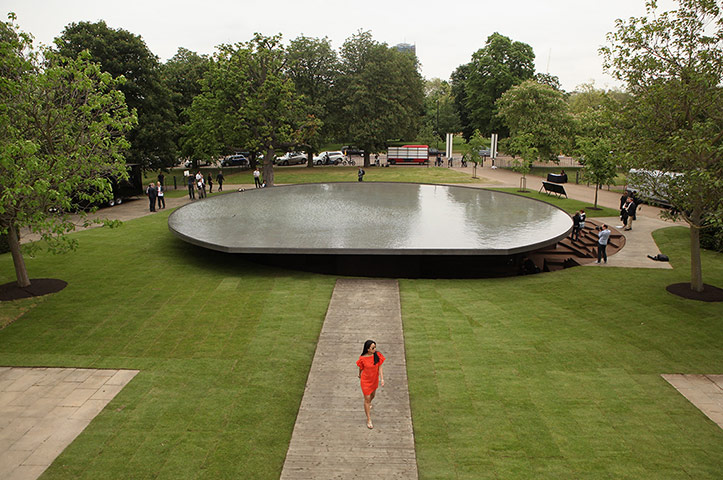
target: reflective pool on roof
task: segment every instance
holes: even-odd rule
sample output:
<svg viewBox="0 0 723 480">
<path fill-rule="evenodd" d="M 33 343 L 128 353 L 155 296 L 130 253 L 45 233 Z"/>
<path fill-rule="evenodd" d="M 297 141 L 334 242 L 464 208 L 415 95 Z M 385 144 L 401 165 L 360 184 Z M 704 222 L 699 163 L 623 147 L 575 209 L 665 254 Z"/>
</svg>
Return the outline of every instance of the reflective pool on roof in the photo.
<svg viewBox="0 0 723 480">
<path fill-rule="evenodd" d="M 169 219 L 169 228 L 182 239 L 212 249 L 238 253 L 398 254 L 498 255 L 523 252 L 555 243 L 568 234 L 573 225 L 570 216 L 558 208 L 542 202 L 515 195 L 475 188 L 452 186 L 370 182 L 366 183 L 339 183 L 295 185 L 251 190 L 220 195 L 185 205 L 174 212 Z"/>
</svg>

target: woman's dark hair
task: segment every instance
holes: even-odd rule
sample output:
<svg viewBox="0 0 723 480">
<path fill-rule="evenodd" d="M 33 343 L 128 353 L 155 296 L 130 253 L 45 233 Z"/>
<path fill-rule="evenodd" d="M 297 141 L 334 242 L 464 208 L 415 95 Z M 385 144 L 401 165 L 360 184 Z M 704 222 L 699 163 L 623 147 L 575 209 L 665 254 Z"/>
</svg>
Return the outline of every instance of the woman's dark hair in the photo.
<svg viewBox="0 0 723 480">
<path fill-rule="evenodd" d="M 376 342 L 372 340 L 367 340 L 364 344 L 362 355 L 366 355 L 367 354 L 369 349 L 372 344 L 376 344 Z M 375 351 L 374 355 L 373 353 L 374 359 L 374 363 L 375 365 L 380 362 L 379 361 L 379 357 L 377 352 Z"/>
</svg>

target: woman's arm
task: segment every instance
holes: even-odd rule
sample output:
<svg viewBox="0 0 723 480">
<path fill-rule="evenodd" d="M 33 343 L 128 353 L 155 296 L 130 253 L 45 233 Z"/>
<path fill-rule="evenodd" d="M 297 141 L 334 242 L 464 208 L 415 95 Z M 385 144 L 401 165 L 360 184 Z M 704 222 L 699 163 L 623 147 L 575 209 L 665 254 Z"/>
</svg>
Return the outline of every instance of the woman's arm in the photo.
<svg viewBox="0 0 723 480">
<path fill-rule="evenodd" d="M 383 368 L 383 366 L 382 365 L 379 366 L 379 370 L 380 382 L 381 386 L 384 386 Z"/>
<path fill-rule="evenodd" d="M 359 367 L 359 375 L 358 373 L 359 378 L 361 377 L 362 369 L 363 368 Z"/>
</svg>

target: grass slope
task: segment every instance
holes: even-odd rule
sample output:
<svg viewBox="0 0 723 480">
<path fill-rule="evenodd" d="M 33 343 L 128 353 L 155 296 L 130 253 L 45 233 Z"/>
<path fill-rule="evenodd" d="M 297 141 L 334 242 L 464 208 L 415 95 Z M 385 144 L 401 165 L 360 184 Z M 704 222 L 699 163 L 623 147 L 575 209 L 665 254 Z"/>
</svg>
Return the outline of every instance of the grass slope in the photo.
<svg viewBox="0 0 723 480">
<path fill-rule="evenodd" d="M 683 300 L 664 291 L 665 285 L 687 280 L 686 257 L 687 229 L 679 227 L 661 231 L 655 236 L 674 259 L 675 271 L 579 267 L 556 273 L 516 278 L 481 280 L 401 281 L 401 286 L 408 373 L 420 478 L 518 479 L 541 478 L 641 479 L 718 478 L 723 468 L 723 431 L 663 380 L 661 373 L 722 373 L 723 305 Z M 708 283 L 723 285 L 723 255 L 704 252 Z"/>
<path fill-rule="evenodd" d="M 97 229 L 79 233 L 80 250 L 61 256 L 42 255 L 27 262 L 32 277 L 61 277 L 70 283 L 65 290 L 33 304 L 13 301 L 8 309 L 17 319 L 0 333 L 0 365 L 29 366 L 61 366 L 140 369 L 141 373 L 124 389 L 47 471 L 44 478 L 90 479 L 107 478 L 278 478 L 280 473 L 334 280 L 330 277 L 275 270 L 250 264 L 229 256 L 189 246 L 171 236 L 166 225 L 167 212 L 124 223 L 120 229 Z M 13 280 L 12 260 L 8 254 L 0 256 L 2 283 Z"/>
<path fill-rule="evenodd" d="M 666 293 L 664 286 L 689 279 L 687 229 L 677 227 L 656 232 L 656 238 L 675 265 L 674 271 L 585 267 L 527 277 L 481 280 L 401 280 L 411 402 L 421 478 L 591 478 L 718 478 L 723 468 L 723 432 L 660 378 L 661 373 L 723 373 L 722 305 L 687 301 Z M 257 266 L 234 257 L 189 246 L 169 235 L 165 212 L 128 222 L 118 230 L 103 228 L 77 233 L 81 249 L 61 257 L 43 254 L 27 261 L 32 278 L 58 277 L 70 282 L 66 290 L 46 298 L 1 304 L 0 319 L 7 327 L 0 331 L 0 365 L 129 368 L 142 370 L 44 474 L 44 479 L 149 478 L 278 478 L 335 278 Z M 723 254 L 703 253 L 705 282 L 723 287 Z M 14 280 L 11 257 L 0 254 L 0 284 Z"/>
</svg>

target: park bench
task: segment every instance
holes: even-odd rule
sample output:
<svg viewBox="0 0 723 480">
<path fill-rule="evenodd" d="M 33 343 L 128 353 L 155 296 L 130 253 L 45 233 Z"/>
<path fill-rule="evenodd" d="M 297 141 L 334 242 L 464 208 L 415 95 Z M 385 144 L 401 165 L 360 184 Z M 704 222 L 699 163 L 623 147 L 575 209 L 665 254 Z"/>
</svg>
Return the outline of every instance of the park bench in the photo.
<svg viewBox="0 0 723 480">
<path fill-rule="evenodd" d="M 563 185 L 555 183 L 543 181 L 539 193 L 544 189 L 548 195 L 553 192 L 559 199 L 563 195 L 568 198 L 565 190 Z"/>
</svg>

